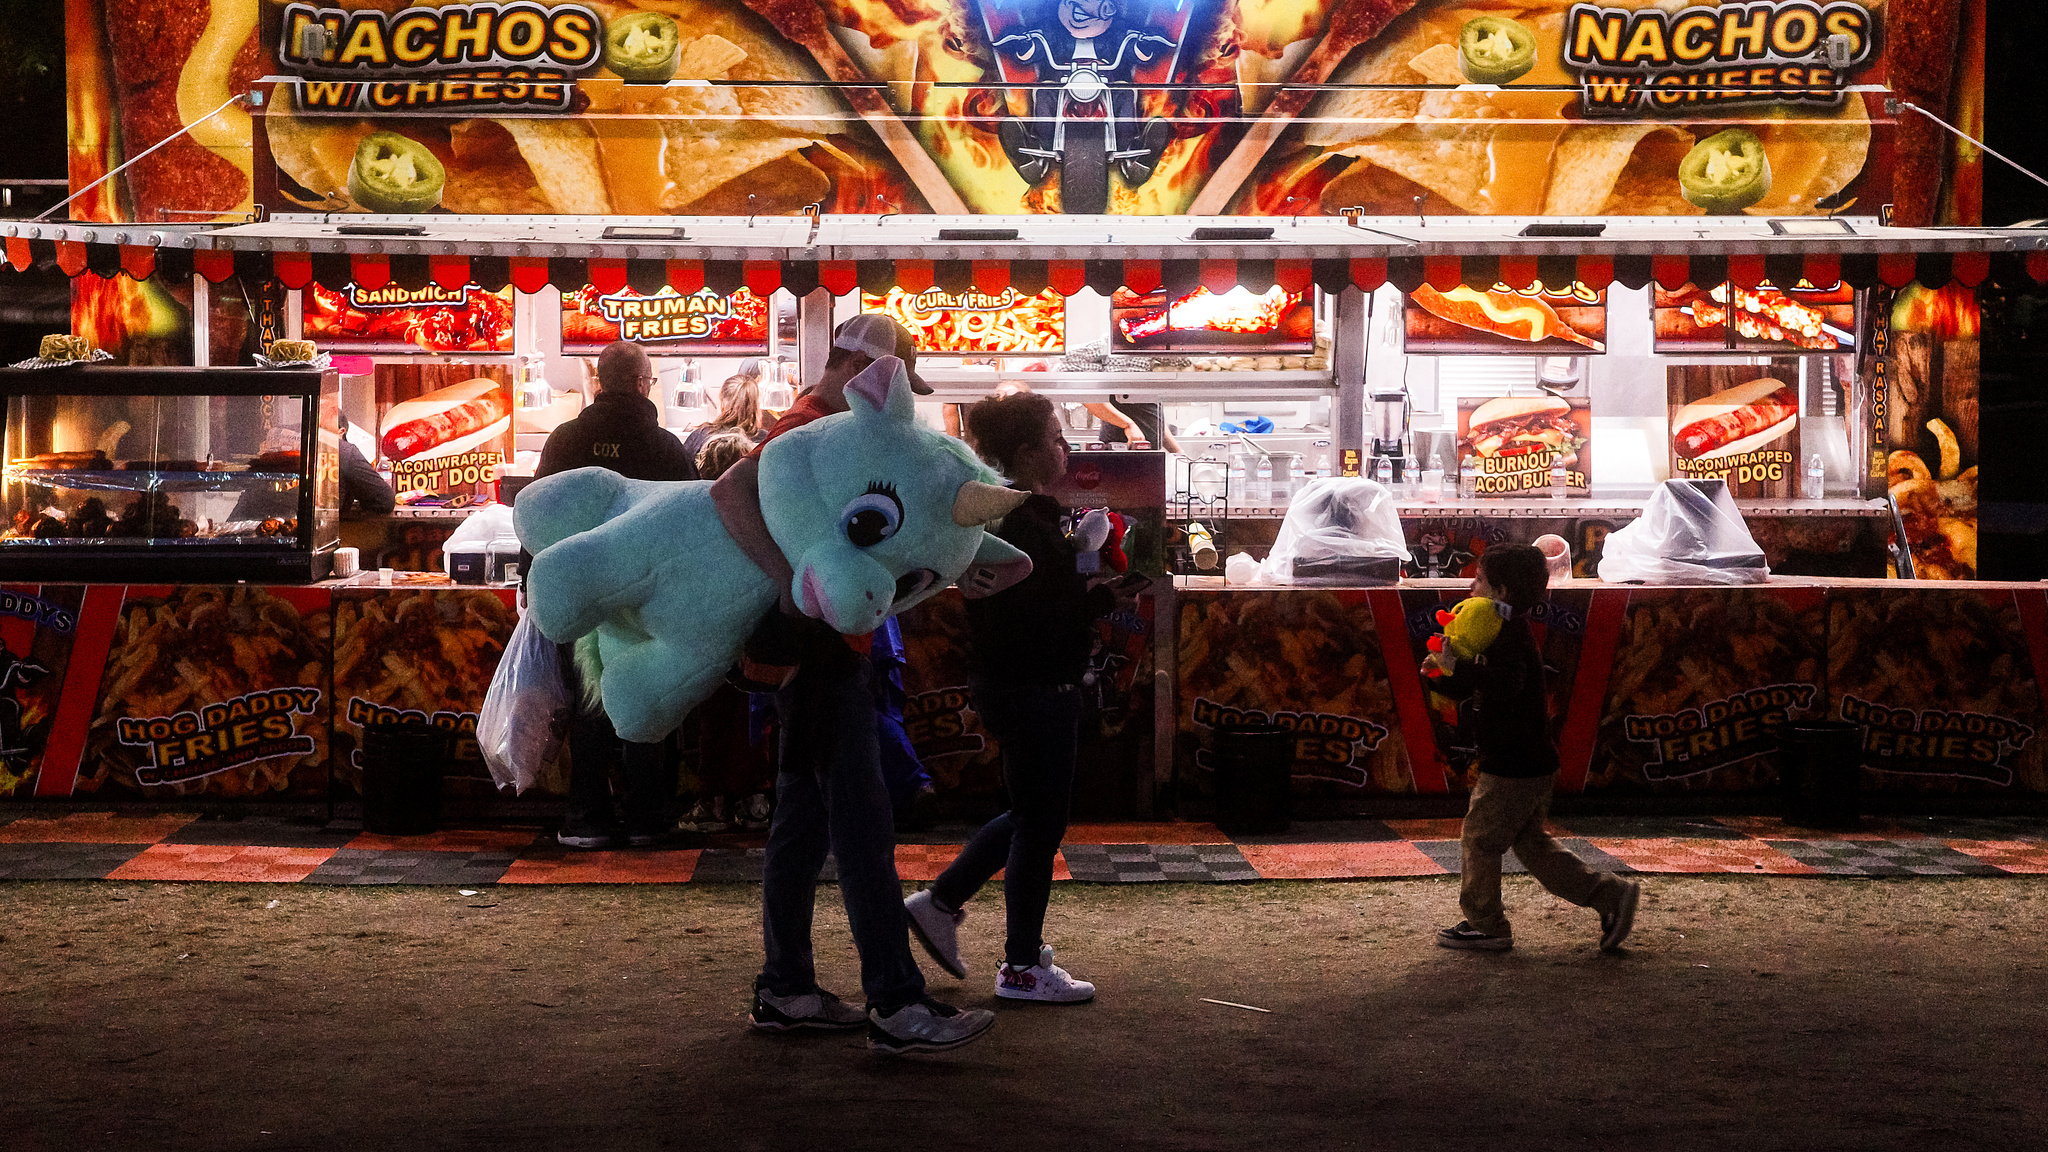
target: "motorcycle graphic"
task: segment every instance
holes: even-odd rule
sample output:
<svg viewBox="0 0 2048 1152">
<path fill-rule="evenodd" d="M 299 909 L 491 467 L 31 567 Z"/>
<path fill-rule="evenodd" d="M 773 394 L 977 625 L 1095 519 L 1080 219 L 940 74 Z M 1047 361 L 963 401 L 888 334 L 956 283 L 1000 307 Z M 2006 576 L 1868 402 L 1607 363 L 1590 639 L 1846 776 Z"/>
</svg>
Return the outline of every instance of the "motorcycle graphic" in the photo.
<svg viewBox="0 0 2048 1152">
<path fill-rule="evenodd" d="M 1172 83 L 1196 0 L 1129 0 L 1140 19 L 1126 23 L 1119 0 L 986 0 L 980 10 L 1004 81 L 1028 89 L 1030 117 L 1006 116 L 997 123 L 998 138 L 1011 165 L 1034 188 L 1058 174 L 1061 210 L 1069 214 L 1102 214 L 1111 203 L 1111 170 L 1131 189 L 1149 181 L 1174 134 L 1165 118 L 1142 116 L 1142 90 Z"/>
</svg>

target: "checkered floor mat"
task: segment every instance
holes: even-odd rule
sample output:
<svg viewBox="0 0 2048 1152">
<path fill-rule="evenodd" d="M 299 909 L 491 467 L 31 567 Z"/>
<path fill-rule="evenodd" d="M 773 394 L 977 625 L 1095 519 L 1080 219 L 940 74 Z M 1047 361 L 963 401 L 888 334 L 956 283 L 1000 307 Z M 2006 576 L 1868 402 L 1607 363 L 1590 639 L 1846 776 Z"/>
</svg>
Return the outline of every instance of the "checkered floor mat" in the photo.
<svg viewBox="0 0 2048 1152">
<path fill-rule="evenodd" d="M 400 837 L 364 832 L 359 821 L 288 818 L 266 812 L 75 811 L 24 803 L 0 812 L 0 881 L 89 879 L 414 885 L 759 883 L 765 857 L 760 834 L 724 834 L 649 850 L 574 851 L 561 846 L 539 825 L 450 828 L 426 836 Z M 1589 865 L 1605 871 L 1668 874 L 1943 876 L 2048 875 L 2048 819 L 2033 817 L 1869 817 L 1852 830 L 1822 831 L 1792 826 L 1775 817 L 1573 817 L 1552 820 L 1549 831 Z M 1205 822 L 1075 824 L 1056 859 L 1054 879 L 1114 883 L 1343 879 L 1457 874 L 1461 868 L 1458 818 L 1298 821 L 1286 833 L 1231 838 Z M 897 844 L 896 871 L 909 884 L 929 883 L 955 859 L 974 828 L 951 824 Z M 819 880 L 834 883 L 837 864 L 828 856 Z M 1504 870 L 1526 871 L 1510 852 Z"/>
<path fill-rule="evenodd" d="M 1801 840 L 1797 841 L 1770 841 L 1770 846 L 1822 874 L 1837 875 L 1892 876 L 1926 875 L 1941 876 L 2004 874 L 2002 869 L 1933 840 Z"/>
<path fill-rule="evenodd" d="M 1100 883 L 1162 882 L 1223 882 L 1256 880 L 1262 878 L 1234 845 L 1120 844 L 1067 844 L 1060 850 L 1072 879 Z"/>
</svg>

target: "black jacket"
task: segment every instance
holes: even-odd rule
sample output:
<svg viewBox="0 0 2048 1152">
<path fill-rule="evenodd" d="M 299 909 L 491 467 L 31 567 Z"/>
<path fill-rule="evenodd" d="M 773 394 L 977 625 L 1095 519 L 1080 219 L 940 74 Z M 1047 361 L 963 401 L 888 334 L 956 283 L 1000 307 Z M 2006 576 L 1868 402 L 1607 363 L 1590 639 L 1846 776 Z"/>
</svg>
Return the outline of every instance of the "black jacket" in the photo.
<svg viewBox="0 0 2048 1152">
<path fill-rule="evenodd" d="M 1455 700 L 1471 697 L 1480 770 L 1500 777 L 1533 778 L 1556 772 L 1560 762 L 1549 735 L 1549 719 L 1542 658 L 1526 620 L 1519 613 L 1506 622 L 1492 645 L 1477 659 L 1458 662 L 1454 674 L 1431 681 L 1430 688 Z"/>
<path fill-rule="evenodd" d="M 660 426 L 658 412 L 652 401 L 636 393 L 601 391 L 582 413 L 557 427 L 545 443 L 536 476 L 543 477 L 583 467 L 600 466 L 634 479 L 664 481 L 699 479 L 694 464 L 678 439 Z"/>
<path fill-rule="evenodd" d="M 974 668 L 982 679 L 1008 684 L 1065 685 L 1079 684 L 1092 645 L 1091 622 L 1113 610 L 1116 598 L 1108 588 L 1088 589 L 1085 577 L 1076 570 L 1074 549 L 1061 531 L 1061 505 L 1048 495 L 1034 494 L 1003 519 L 995 534 L 1027 554 L 1034 565 L 1029 577 L 995 595 L 966 601 Z"/>
<path fill-rule="evenodd" d="M 341 511 L 350 511 L 351 504 L 359 505 L 363 513 L 377 515 L 389 514 L 395 509 L 395 495 L 390 485 L 378 474 L 352 442 L 344 438 L 340 444 L 339 459 Z"/>
</svg>

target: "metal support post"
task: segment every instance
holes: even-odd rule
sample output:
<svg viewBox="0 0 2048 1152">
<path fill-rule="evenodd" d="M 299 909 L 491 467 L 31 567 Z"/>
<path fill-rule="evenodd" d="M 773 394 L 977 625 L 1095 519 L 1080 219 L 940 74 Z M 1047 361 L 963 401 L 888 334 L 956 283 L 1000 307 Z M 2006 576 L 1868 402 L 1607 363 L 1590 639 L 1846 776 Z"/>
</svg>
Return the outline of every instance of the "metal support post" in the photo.
<svg viewBox="0 0 2048 1152">
<path fill-rule="evenodd" d="M 814 386 L 822 377 L 830 350 L 833 327 L 832 321 L 834 298 L 828 289 L 820 287 L 799 299 L 798 317 L 797 356 L 804 387 Z"/>
<path fill-rule="evenodd" d="M 1335 465 L 1339 475 L 1362 476 L 1364 467 L 1365 371 L 1367 335 L 1367 296 L 1356 285 L 1347 285 L 1338 293 L 1332 331 L 1331 359 L 1337 391 L 1332 413 L 1332 441 L 1337 457 Z"/>
<path fill-rule="evenodd" d="M 193 364 L 199 367 L 211 367 L 210 328 L 210 284 L 202 274 L 194 273 L 192 277 L 192 302 Z"/>
</svg>

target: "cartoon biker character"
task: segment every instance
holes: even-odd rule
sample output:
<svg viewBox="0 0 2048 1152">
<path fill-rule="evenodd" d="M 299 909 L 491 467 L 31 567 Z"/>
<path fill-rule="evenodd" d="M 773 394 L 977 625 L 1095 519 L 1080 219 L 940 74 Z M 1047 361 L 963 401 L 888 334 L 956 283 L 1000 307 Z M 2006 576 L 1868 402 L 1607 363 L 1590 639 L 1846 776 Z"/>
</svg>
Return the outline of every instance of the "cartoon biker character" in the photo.
<svg viewBox="0 0 2048 1152">
<path fill-rule="evenodd" d="M 1127 187 L 1137 187 L 1150 178 L 1173 135 L 1169 124 L 1158 116 L 1141 123 L 1134 77 L 1136 69 L 1177 53 L 1177 42 L 1156 33 L 1119 24 L 1120 0 L 1050 0 L 1053 20 L 1040 10 L 1028 29 L 994 38 L 996 52 L 1023 70 L 1035 71 L 1040 83 L 1030 93 L 1031 119 L 1005 118 L 998 124 L 998 137 L 1008 158 L 1024 181 L 1037 187 L 1059 168 L 1062 211 L 1072 214 L 1101 214 L 1109 205 L 1109 171 L 1112 164 Z"/>
<path fill-rule="evenodd" d="M 15 756 L 27 753 L 25 735 L 21 722 L 22 708 L 14 693 L 17 687 L 26 687 L 50 670 L 30 659 L 18 657 L 4 647 L 0 647 L 0 757 Z"/>
</svg>

